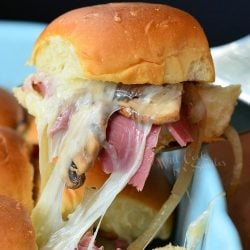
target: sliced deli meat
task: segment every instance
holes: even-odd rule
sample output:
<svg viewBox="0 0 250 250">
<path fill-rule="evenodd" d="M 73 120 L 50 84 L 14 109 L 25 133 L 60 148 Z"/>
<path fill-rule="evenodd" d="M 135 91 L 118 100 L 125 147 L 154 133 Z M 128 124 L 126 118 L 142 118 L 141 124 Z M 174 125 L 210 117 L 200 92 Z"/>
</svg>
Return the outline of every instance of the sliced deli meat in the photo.
<svg viewBox="0 0 250 250">
<path fill-rule="evenodd" d="M 116 170 L 120 169 L 125 172 L 129 169 L 133 161 L 137 158 L 137 153 L 135 149 L 136 145 L 141 143 L 142 137 L 142 126 L 134 120 L 130 119 L 118 114 L 114 114 L 111 118 L 107 130 L 107 141 L 104 148 L 99 156 L 102 163 L 103 169 L 105 173 L 111 173 Z M 136 173 L 131 179 L 129 183 L 136 187 L 140 191 L 142 190 L 148 175 L 154 159 L 155 154 L 154 149 L 157 144 L 160 131 L 160 126 L 154 125 L 151 129 L 146 139 L 146 143 L 143 156 L 143 159 L 139 168 Z"/>
<path fill-rule="evenodd" d="M 183 147 L 187 145 L 187 143 L 193 141 L 188 121 L 184 118 L 182 116 L 180 120 L 176 122 L 170 123 L 166 125 L 169 131 L 173 137 L 178 143 L 181 147 Z"/>
<path fill-rule="evenodd" d="M 87 232 L 82 238 L 79 243 L 77 249 L 78 250 L 88 250 L 88 247 L 91 242 L 93 236 L 92 235 L 90 232 Z M 94 245 L 92 246 L 92 250 L 104 250 L 104 247 L 100 246 L 102 247 L 98 247 Z"/>
</svg>

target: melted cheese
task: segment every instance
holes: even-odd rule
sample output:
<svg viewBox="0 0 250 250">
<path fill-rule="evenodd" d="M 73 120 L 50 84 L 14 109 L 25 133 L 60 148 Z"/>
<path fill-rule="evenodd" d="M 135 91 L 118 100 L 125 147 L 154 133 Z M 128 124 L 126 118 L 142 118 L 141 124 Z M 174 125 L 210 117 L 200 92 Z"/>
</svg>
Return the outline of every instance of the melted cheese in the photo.
<svg viewBox="0 0 250 250">
<path fill-rule="evenodd" d="M 101 189 L 97 192 L 86 202 L 82 202 L 73 214 L 71 214 L 70 219 L 56 232 L 51 236 L 49 241 L 44 249 L 53 249 L 57 250 L 62 249 L 74 249 L 79 241 L 81 237 L 93 224 L 97 219 L 104 215 L 106 211 L 119 192 L 125 187 L 131 178 L 139 167 L 141 163 L 146 141 L 146 138 L 150 130 L 151 126 L 149 125 L 144 125 L 144 134 L 142 144 L 137 146 L 135 150 L 138 152 L 138 156 L 133 165 L 127 172 L 120 171 L 118 170 L 112 173 Z M 67 239 L 71 238 L 71 240 L 73 235 L 74 239 L 70 241 Z"/>
<path fill-rule="evenodd" d="M 75 249 L 82 235 L 94 224 L 96 220 L 103 216 L 110 205 L 120 191 L 124 188 L 140 166 L 142 159 L 145 146 L 146 138 L 151 128 L 151 124 L 138 124 L 138 126 L 142 126 L 143 136 L 141 144 L 134 147 L 138 155 L 129 170 L 125 173 L 118 169 L 112 173 L 101 189 L 87 200 L 83 200 L 76 210 L 70 215 L 68 221 L 63 221 L 61 214 L 62 196 L 65 183 L 64 178 L 68 173 L 68 169 L 74 156 L 83 148 L 88 144 L 89 137 L 94 134 L 102 141 L 105 137 L 105 131 L 108 118 L 118 107 L 117 103 L 114 99 L 116 84 L 99 82 L 84 81 L 64 82 L 59 77 L 54 79 L 41 74 L 29 77 L 24 86 L 15 90 L 15 94 L 19 100 L 28 110 L 31 114 L 35 116 L 38 130 L 40 153 L 40 170 L 42 186 L 42 194 L 37 204 L 32 213 L 32 220 L 36 231 L 38 244 L 41 249 L 58 249 L 62 250 Z M 74 107 L 74 112 L 71 116 L 66 130 L 58 133 L 56 137 L 53 137 L 48 133 L 62 110 L 73 105 Z M 32 83 L 36 78 L 35 82 L 50 82 L 50 87 L 49 94 L 42 98 L 32 87 Z M 56 159 L 54 167 L 52 161 Z"/>
<path fill-rule="evenodd" d="M 15 91 L 24 106 L 26 106 L 31 113 L 35 115 L 38 129 L 40 152 L 40 160 L 41 178 L 43 189 L 41 196 L 35 208 L 32 213 L 32 219 L 35 226 L 38 242 L 41 247 L 45 244 L 50 236 L 59 228 L 64 225 L 61 216 L 61 209 L 62 195 L 64 187 L 64 178 L 73 158 L 88 142 L 88 135 L 94 133 L 93 128 L 99 127 L 116 108 L 113 99 L 115 89 L 115 85 L 110 83 L 105 84 L 96 82 L 75 83 L 68 89 L 68 85 L 54 81 L 53 83 L 54 95 L 49 97 L 41 98 L 38 93 L 26 88 L 18 89 Z M 60 135 L 60 140 L 52 141 L 48 132 L 55 121 L 62 108 L 64 108 L 71 105 L 75 105 L 75 111 L 70 120 L 68 129 Z M 51 161 L 56 157 L 58 158 L 51 174 Z M 49 150 L 48 145 L 54 145 L 50 148 L 55 148 L 53 154 L 49 154 Z M 105 130 L 101 132 L 105 133 Z"/>
</svg>

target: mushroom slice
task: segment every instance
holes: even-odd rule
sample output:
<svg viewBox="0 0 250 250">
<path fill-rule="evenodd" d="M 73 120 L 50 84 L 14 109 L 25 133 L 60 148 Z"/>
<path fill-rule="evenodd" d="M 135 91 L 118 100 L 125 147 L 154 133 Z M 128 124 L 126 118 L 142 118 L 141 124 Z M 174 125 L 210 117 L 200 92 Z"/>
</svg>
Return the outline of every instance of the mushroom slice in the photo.
<svg viewBox="0 0 250 250">
<path fill-rule="evenodd" d="M 75 163 L 74 164 L 73 160 L 68 170 L 68 175 L 70 182 L 69 182 L 66 184 L 67 188 L 74 189 L 76 189 L 82 186 L 85 181 L 85 177 L 86 178 L 84 173 L 80 174 L 79 173 L 78 169 Z"/>
<path fill-rule="evenodd" d="M 73 160 L 70 166 L 69 166 L 67 178 L 65 182 L 66 182 L 66 187 L 71 189 L 75 189 L 78 188 L 84 184 L 85 178 L 85 172 L 87 172 L 90 167 L 92 167 L 97 157 L 101 147 L 101 145 L 99 141 L 94 134 L 90 134 L 88 142 L 85 146 L 73 159 Z"/>
<path fill-rule="evenodd" d="M 176 121 L 179 119 L 179 115 L 181 103 L 182 88 L 182 84 L 173 84 L 175 85 L 168 84 L 160 86 L 150 85 L 145 85 L 141 86 L 135 85 L 124 85 L 120 84 L 116 90 L 115 98 L 117 99 L 120 108 L 119 112 L 123 115 L 130 118 L 138 120 L 142 122 L 151 122 L 158 125 Z"/>
</svg>

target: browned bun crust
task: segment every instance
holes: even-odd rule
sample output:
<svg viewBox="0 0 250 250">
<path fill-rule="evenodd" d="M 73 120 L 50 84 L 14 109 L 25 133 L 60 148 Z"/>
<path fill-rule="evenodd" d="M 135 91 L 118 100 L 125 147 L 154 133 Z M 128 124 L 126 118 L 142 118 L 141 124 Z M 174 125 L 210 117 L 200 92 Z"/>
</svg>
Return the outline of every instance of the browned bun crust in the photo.
<svg viewBox="0 0 250 250">
<path fill-rule="evenodd" d="M 165 176 L 161 169 L 153 166 L 151 169 L 150 174 L 145 184 L 143 191 L 139 192 L 135 188 L 128 184 L 123 191 L 119 194 L 108 210 L 103 219 L 101 224 L 101 228 L 105 233 L 105 235 L 116 236 L 121 237 L 129 241 L 133 240 L 141 234 L 147 227 L 154 216 L 159 210 L 170 194 L 170 189 Z M 100 188 L 107 179 L 109 175 L 105 174 L 101 169 L 101 165 L 98 160 L 95 165 L 86 174 L 86 180 L 83 187 L 76 190 L 68 189 L 65 190 L 63 202 L 63 210 L 68 213 L 72 211 L 81 200 L 84 194 L 88 194 L 89 189 L 93 189 Z M 172 227 L 172 217 L 165 224 L 157 236 L 164 239 L 169 238 Z"/>
<path fill-rule="evenodd" d="M 22 108 L 18 103 L 15 97 L 10 93 L 8 91 L 1 88 L 0 89 L 0 125 L 3 126 L 9 127 L 15 129 L 16 129 L 24 119 L 24 112 Z"/>
<path fill-rule="evenodd" d="M 35 234 L 34 229 L 31 223 L 31 219 L 26 211 L 20 203 L 6 196 L 0 195 L 0 245 L 1 250 L 33 250 L 37 249 L 35 238 Z"/>
<path fill-rule="evenodd" d="M 31 61 L 36 66 L 38 70 L 50 73 L 62 73 L 66 77 L 76 79 L 91 79 L 104 81 L 119 82 L 131 84 L 141 84 L 148 83 L 153 84 L 176 83 L 187 81 L 199 81 L 210 82 L 214 80 L 214 68 L 206 36 L 198 22 L 189 14 L 166 5 L 142 3 L 113 3 L 100 5 L 77 9 L 64 14 L 52 22 L 43 32 L 36 43 Z"/>
<path fill-rule="evenodd" d="M 30 213 L 33 206 L 32 192 L 33 184 L 33 168 L 29 161 L 29 152 L 28 148 L 26 144 L 18 133 L 11 129 L 4 127 L 0 127 L 0 191 L 0 195 L 5 195 L 14 199 L 22 203 L 22 204 Z"/>
</svg>

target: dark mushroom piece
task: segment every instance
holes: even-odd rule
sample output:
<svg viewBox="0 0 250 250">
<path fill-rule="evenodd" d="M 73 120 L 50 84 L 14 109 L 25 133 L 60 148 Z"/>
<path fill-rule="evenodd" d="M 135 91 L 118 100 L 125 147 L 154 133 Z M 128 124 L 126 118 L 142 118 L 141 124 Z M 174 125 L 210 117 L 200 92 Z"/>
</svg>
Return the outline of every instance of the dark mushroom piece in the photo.
<svg viewBox="0 0 250 250">
<path fill-rule="evenodd" d="M 85 172 L 87 172 L 93 165 L 94 164 L 100 150 L 101 146 L 100 142 L 94 134 L 90 134 L 88 142 L 85 146 L 73 159 L 68 171 L 66 182 L 66 186 L 67 188 L 76 189 L 83 185 L 85 180 Z"/>
<path fill-rule="evenodd" d="M 181 105 L 182 84 L 167 84 L 159 86 L 153 85 L 132 85 L 118 84 L 114 97 L 118 104 L 120 108 L 119 112 L 123 115 L 129 118 L 137 120 L 141 122 L 149 122 L 154 124 L 161 125 L 166 123 L 173 122 L 179 119 L 179 113 Z"/>
<path fill-rule="evenodd" d="M 114 99 L 118 100 L 130 100 L 136 98 L 137 98 L 142 95 L 145 87 L 145 85 L 141 85 L 135 84 L 134 85 L 118 84 L 115 92 Z"/>
<path fill-rule="evenodd" d="M 84 173 L 80 174 L 79 175 L 78 169 L 73 160 L 68 170 L 68 172 L 69 182 L 66 183 L 66 187 L 72 189 L 76 189 L 80 187 L 84 184 L 85 178 L 86 178 Z"/>
</svg>

